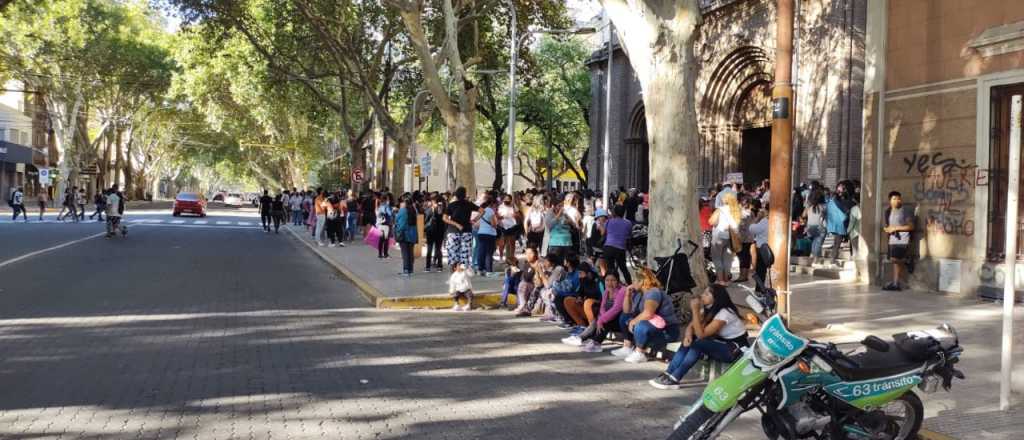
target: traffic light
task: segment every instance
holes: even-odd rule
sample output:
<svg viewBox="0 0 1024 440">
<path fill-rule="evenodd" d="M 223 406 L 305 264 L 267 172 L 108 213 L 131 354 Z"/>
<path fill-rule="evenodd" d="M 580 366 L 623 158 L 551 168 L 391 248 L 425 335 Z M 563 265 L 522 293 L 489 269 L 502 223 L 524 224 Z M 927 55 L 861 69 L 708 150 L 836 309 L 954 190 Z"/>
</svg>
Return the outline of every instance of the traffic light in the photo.
<svg viewBox="0 0 1024 440">
<path fill-rule="evenodd" d="M 418 165 L 414 165 L 413 170 L 414 177 L 418 177 L 417 178 L 421 176 L 421 169 L 420 165 L 416 164 Z"/>
</svg>

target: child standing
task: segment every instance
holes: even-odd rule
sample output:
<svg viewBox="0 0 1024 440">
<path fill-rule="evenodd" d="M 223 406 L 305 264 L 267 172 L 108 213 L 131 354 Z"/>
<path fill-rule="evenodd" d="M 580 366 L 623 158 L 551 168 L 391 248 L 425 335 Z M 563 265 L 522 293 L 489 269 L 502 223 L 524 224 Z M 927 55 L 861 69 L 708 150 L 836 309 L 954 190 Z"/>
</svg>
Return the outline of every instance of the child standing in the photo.
<svg viewBox="0 0 1024 440">
<path fill-rule="evenodd" d="M 465 263 L 459 263 L 454 271 L 451 275 L 448 282 L 449 286 L 449 290 L 454 302 L 452 309 L 454 311 L 466 311 L 471 310 L 473 296 L 471 280 L 472 272 L 467 269 Z M 464 306 L 459 304 L 459 297 L 465 297 L 466 303 Z"/>
</svg>

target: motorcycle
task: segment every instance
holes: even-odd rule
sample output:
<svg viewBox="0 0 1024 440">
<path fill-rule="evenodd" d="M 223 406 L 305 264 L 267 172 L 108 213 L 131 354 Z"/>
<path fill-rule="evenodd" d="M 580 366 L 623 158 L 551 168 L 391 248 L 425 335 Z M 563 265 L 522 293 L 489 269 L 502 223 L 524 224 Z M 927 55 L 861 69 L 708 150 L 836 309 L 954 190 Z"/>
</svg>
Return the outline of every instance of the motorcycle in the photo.
<svg viewBox="0 0 1024 440">
<path fill-rule="evenodd" d="M 714 439 L 742 414 L 751 410 L 760 411 L 762 429 L 769 440 L 802 438 L 865 440 L 904 440 L 915 439 L 924 417 L 922 402 L 912 389 L 916 387 L 927 393 L 935 392 L 940 384 L 948 392 L 954 378 L 965 379 L 963 373 L 955 368 L 962 352 L 956 331 L 946 323 L 935 330 L 897 333 L 890 342 L 871 335 L 860 342 L 866 350 L 846 354 L 831 343 L 822 343 L 800 337 L 789 331 L 780 315 L 774 315 L 765 322 L 757 339 L 725 373 L 707 385 L 700 399 L 677 423 L 668 440 Z"/>
</svg>

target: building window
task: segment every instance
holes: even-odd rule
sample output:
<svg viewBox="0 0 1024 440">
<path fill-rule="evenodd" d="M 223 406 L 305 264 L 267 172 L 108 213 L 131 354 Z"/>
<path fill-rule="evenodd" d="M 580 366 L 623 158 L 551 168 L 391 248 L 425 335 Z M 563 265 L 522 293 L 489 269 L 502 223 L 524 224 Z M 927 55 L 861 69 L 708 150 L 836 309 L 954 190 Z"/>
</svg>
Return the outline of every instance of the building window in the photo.
<svg viewBox="0 0 1024 440">
<path fill-rule="evenodd" d="M 1008 171 L 1010 135 L 1010 108 L 1011 98 L 1015 95 L 1024 95 L 1024 83 L 991 89 L 990 125 L 989 214 L 987 259 L 991 261 L 1005 261 L 1005 232 L 1008 189 Z M 1024 220 L 1024 210 L 1019 209 L 1023 204 L 1018 205 L 1018 259 L 1024 258 L 1024 235 L 1021 228 Z M 1019 194 L 1024 194 L 1024 178 L 1019 189 Z"/>
</svg>

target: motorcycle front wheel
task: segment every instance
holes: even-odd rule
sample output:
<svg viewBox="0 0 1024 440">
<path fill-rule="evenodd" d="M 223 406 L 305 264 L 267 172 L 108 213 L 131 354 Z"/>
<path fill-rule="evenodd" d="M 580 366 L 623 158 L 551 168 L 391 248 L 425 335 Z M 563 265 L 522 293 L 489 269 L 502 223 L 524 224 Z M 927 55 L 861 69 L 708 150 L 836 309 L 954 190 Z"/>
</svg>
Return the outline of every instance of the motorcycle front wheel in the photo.
<svg viewBox="0 0 1024 440">
<path fill-rule="evenodd" d="M 716 413 L 701 405 L 697 410 L 689 414 L 676 428 L 666 440 L 701 440 L 710 439 L 709 435 L 714 431 L 717 424 L 726 413 Z M 701 430 L 702 426 L 705 429 Z"/>
</svg>

